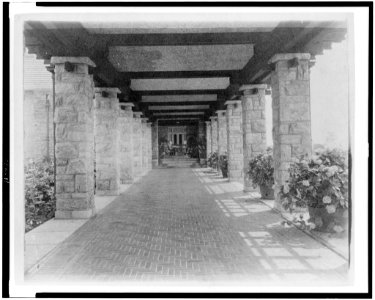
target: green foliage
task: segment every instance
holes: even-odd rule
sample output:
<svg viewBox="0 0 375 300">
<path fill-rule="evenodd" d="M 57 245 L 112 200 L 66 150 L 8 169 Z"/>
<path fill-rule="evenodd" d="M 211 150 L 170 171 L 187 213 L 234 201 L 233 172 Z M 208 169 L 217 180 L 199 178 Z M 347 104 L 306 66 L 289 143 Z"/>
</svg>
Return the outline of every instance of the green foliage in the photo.
<svg viewBox="0 0 375 300">
<path fill-rule="evenodd" d="M 54 172 L 53 163 L 49 160 L 44 160 L 42 161 L 30 161 L 25 167 L 25 216 L 26 232 L 38 226 L 44 222 L 50 219 L 54 216 L 56 204 L 56 200 L 54 194 Z"/>
<path fill-rule="evenodd" d="M 225 153 L 224 155 L 220 155 L 219 160 L 219 165 L 222 172 L 224 178 L 228 177 L 228 161 L 227 156 Z"/>
<path fill-rule="evenodd" d="M 217 152 L 213 152 L 213 154 L 212 152 L 208 158 L 207 162 L 208 166 L 214 169 L 217 169 L 218 165 L 218 154 Z"/>
<path fill-rule="evenodd" d="M 318 228 L 323 226 L 322 218 L 324 214 L 329 215 L 334 215 L 338 210 L 342 211 L 348 209 L 348 170 L 345 161 L 345 155 L 342 151 L 334 150 L 326 150 L 322 152 L 318 152 L 311 158 L 307 158 L 306 156 L 302 156 L 289 167 L 289 179 L 280 189 L 279 194 L 282 201 L 282 206 L 291 212 L 295 211 L 299 207 L 309 207 L 309 211 L 319 211 L 315 209 L 324 208 L 324 213 L 316 219 L 315 224 Z"/>
<path fill-rule="evenodd" d="M 248 176 L 251 178 L 254 188 L 258 186 L 273 186 L 274 182 L 274 164 L 273 160 L 272 149 L 268 148 L 265 153 L 259 154 L 249 161 L 249 165 Z"/>
</svg>

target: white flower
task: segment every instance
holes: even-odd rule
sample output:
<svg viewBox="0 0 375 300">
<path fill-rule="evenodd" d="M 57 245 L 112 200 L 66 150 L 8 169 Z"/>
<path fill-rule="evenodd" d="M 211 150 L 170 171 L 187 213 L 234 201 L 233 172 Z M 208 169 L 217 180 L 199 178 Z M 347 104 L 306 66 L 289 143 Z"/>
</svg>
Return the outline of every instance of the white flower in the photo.
<svg viewBox="0 0 375 300">
<path fill-rule="evenodd" d="M 328 167 L 327 170 L 327 175 L 328 177 L 332 177 L 338 170 L 338 167 L 336 166 L 330 166 L 332 167 Z"/>
<path fill-rule="evenodd" d="M 326 209 L 329 214 L 335 213 L 336 209 L 335 205 L 328 205 L 327 204 Z"/>
<path fill-rule="evenodd" d="M 323 203 L 327 204 L 331 203 L 332 199 L 328 196 L 324 196 L 322 200 L 323 202 Z"/>
<path fill-rule="evenodd" d="M 309 181 L 307 180 L 303 180 L 302 183 L 303 186 L 310 186 Z"/>
<path fill-rule="evenodd" d="M 289 185 L 285 183 L 283 186 L 283 191 L 284 193 L 288 193 L 289 191 Z"/>
<path fill-rule="evenodd" d="M 338 233 L 340 233 L 345 230 L 340 226 L 339 225 L 335 225 L 333 228 L 334 231 Z"/>
</svg>

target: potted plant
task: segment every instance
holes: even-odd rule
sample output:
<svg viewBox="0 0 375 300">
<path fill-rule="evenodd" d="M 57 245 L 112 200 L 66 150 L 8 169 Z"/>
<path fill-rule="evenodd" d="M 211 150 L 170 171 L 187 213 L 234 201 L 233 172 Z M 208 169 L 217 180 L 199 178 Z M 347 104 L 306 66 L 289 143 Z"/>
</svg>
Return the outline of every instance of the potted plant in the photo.
<svg viewBox="0 0 375 300">
<path fill-rule="evenodd" d="M 228 163 L 227 156 L 225 153 L 224 155 L 220 155 L 219 160 L 219 164 L 223 177 L 226 178 L 228 177 Z"/>
<path fill-rule="evenodd" d="M 348 213 L 348 172 L 345 160 L 345 154 L 337 150 L 325 150 L 325 152 L 317 153 L 310 159 L 303 155 L 289 167 L 289 179 L 280 189 L 279 193 L 283 207 L 291 212 L 301 207 L 307 207 L 309 212 L 310 218 L 309 220 L 313 225 L 312 229 L 331 232 L 342 232 L 347 225 Z"/>
<path fill-rule="evenodd" d="M 274 193 L 273 188 L 274 180 L 274 166 L 272 153 L 272 149 L 270 147 L 266 152 L 258 155 L 249 161 L 249 166 L 248 175 L 252 181 L 254 189 L 259 185 L 261 195 L 263 199 L 274 199 Z"/>
</svg>

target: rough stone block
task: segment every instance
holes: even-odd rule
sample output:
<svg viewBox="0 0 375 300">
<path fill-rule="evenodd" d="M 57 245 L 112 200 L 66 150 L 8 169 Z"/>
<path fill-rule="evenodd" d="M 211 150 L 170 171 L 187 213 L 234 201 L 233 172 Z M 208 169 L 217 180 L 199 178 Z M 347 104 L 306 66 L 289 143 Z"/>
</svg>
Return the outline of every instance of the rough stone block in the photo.
<svg viewBox="0 0 375 300">
<path fill-rule="evenodd" d="M 77 158 L 78 156 L 78 151 L 77 147 L 73 143 L 65 142 L 63 143 L 56 143 L 55 151 L 56 153 L 56 158 L 59 159 L 68 159 Z"/>
<path fill-rule="evenodd" d="M 70 161 L 67 167 L 66 173 L 69 174 L 85 174 L 87 171 L 86 167 L 86 163 L 84 160 L 80 159 L 75 159 Z"/>
<path fill-rule="evenodd" d="M 292 96 L 309 96 L 310 93 L 309 88 L 310 82 L 308 81 L 294 80 L 296 81 L 289 81 L 289 84 L 286 84 L 282 90 L 283 94 L 281 95 Z"/>
<path fill-rule="evenodd" d="M 301 142 L 301 136 L 299 135 L 280 135 L 280 143 L 283 144 L 300 144 Z"/>
<path fill-rule="evenodd" d="M 309 103 L 284 103 L 280 109 L 280 121 L 306 121 L 310 120 L 310 107 Z"/>
<path fill-rule="evenodd" d="M 74 192 L 74 181 L 72 180 L 69 180 L 65 181 L 57 181 L 56 184 L 56 193 L 69 193 Z"/>
<path fill-rule="evenodd" d="M 266 128 L 265 127 L 265 120 L 255 120 L 251 122 L 251 130 L 253 133 L 264 132 L 265 132 Z"/>
<path fill-rule="evenodd" d="M 71 108 L 61 107 L 57 107 L 55 111 L 55 123 L 70 123 L 77 122 L 78 120 L 78 113 Z"/>
<path fill-rule="evenodd" d="M 75 182 L 75 191 L 80 193 L 84 192 L 88 192 L 87 177 L 87 175 L 76 175 Z"/>
</svg>

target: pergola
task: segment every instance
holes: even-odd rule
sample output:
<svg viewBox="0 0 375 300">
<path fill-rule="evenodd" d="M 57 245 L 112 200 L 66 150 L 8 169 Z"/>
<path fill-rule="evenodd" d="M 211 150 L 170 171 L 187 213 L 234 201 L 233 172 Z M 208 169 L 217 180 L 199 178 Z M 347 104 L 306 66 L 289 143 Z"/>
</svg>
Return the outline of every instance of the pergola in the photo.
<svg viewBox="0 0 375 300">
<path fill-rule="evenodd" d="M 92 203 L 93 185 L 91 162 L 96 154 L 97 169 L 102 164 L 115 164 L 111 157 L 121 164 L 126 159 L 129 165 L 116 170 L 102 169 L 97 184 L 107 191 L 117 190 L 118 181 L 132 180 L 138 166 L 151 163 L 143 157 L 158 156 L 157 124 L 187 124 L 198 123 L 207 143 L 207 154 L 216 151 L 220 153 L 228 152 L 230 180 L 244 180 L 245 190 L 251 189 L 251 184 L 244 174 L 244 168 L 250 158 L 265 149 L 264 94 L 272 92 L 273 110 L 273 133 L 276 182 L 280 187 L 287 177 L 286 170 L 293 157 L 311 151 L 309 72 L 315 56 L 330 48 L 332 43 L 343 41 L 346 33 L 346 24 L 342 22 L 276 22 L 250 23 L 240 27 L 236 25 L 224 27 L 210 26 L 203 28 L 194 26 L 181 28 L 138 28 L 128 23 L 26 21 L 25 26 L 25 46 L 40 59 L 44 59 L 55 75 L 56 127 L 57 191 L 58 209 L 56 217 L 78 217 L 93 215 Z M 110 134 L 101 129 L 100 122 L 104 122 L 120 134 L 109 140 Z M 106 103 L 120 103 L 119 123 L 112 123 L 116 118 L 107 111 L 116 110 L 119 106 Z M 102 152 L 91 153 L 94 131 L 96 149 L 107 148 Z M 121 149 L 127 148 L 130 138 L 132 151 L 121 155 Z M 93 113 L 90 106 L 95 93 L 96 102 Z M 141 124 L 152 124 L 153 132 L 143 129 L 151 127 Z M 146 138 L 147 142 L 142 144 L 142 140 L 137 134 Z M 93 120 L 101 120 L 93 126 Z M 133 129 L 127 126 L 132 122 Z"/>
</svg>

